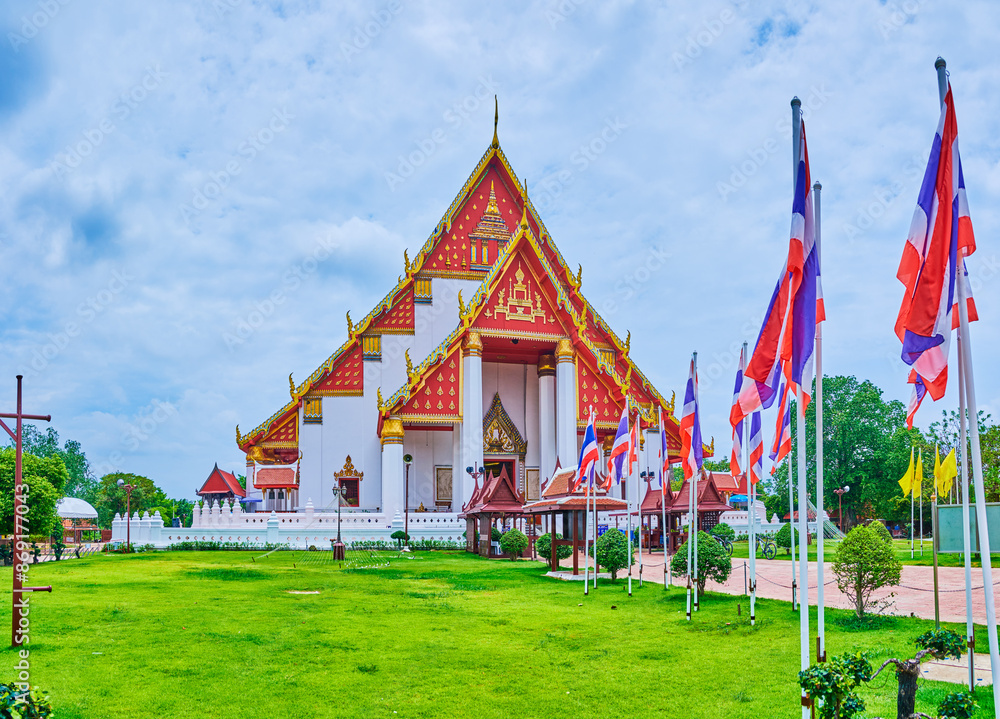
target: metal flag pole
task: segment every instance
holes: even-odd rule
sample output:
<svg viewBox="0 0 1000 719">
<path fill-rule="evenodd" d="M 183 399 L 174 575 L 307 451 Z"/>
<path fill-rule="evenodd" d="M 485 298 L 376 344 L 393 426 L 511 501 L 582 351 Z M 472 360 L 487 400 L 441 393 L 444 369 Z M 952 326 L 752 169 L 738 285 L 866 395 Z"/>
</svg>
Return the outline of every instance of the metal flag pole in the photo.
<svg viewBox="0 0 1000 719">
<path fill-rule="evenodd" d="M 960 360 L 958 369 L 960 435 L 961 451 L 961 491 L 963 534 L 963 552 L 965 576 L 966 616 L 966 630 L 969 664 L 969 690 L 973 691 L 975 687 L 974 653 L 975 649 L 972 604 L 971 550 L 969 496 L 968 449 L 966 430 L 966 420 L 965 384 L 963 364 Z M 958 356 L 962 358 L 962 338 L 958 334 Z"/>
<path fill-rule="evenodd" d="M 658 425 L 660 433 L 659 464 L 659 471 L 661 479 L 661 538 L 663 546 L 664 570 L 664 589 L 666 590 L 669 585 L 668 570 L 669 563 L 668 552 L 668 539 L 666 523 L 665 486 L 667 479 L 664 468 L 667 464 L 668 457 L 663 456 L 663 448 L 665 444 L 665 426 L 662 419 L 662 407 L 658 407 Z"/>
<path fill-rule="evenodd" d="M 693 534 L 694 547 L 693 554 L 694 596 L 694 611 L 699 612 L 699 574 L 698 555 L 699 543 L 698 539 L 699 527 L 698 500 L 698 482 L 700 475 L 701 469 L 695 465 L 693 475 L 693 492 L 692 496 L 693 512 L 692 520 L 694 529 Z M 697 353 L 695 353 L 694 375 L 695 395 L 695 400 L 696 406 L 698 401 L 697 382 L 697 365 L 696 361 Z"/>
<path fill-rule="evenodd" d="M 688 503 L 688 515 L 689 521 L 687 527 L 687 574 L 688 578 L 687 585 L 687 620 L 690 621 L 692 612 L 692 600 L 693 554 L 694 540 L 692 531 L 693 503 L 692 482 L 694 478 L 693 476 L 691 481 L 687 482 L 689 492 Z"/>
<path fill-rule="evenodd" d="M 627 526 L 628 564 L 628 596 L 632 597 L 632 575 L 633 555 L 632 532 L 632 498 L 628 497 L 626 501 Z M 631 466 L 630 455 L 632 451 L 631 444 L 631 427 L 628 425 L 627 430 L 629 434 L 629 448 L 626 454 L 624 465 Z M 626 394 L 625 401 L 627 424 L 631 421 L 631 412 L 629 396 Z M 629 477 L 625 478 L 626 495 L 632 494 L 628 491 L 628 486 L 631 475 L 631 471 Z"/>
<path fill-rule="evenodd" d="M 596 548 L 598 527 L 598 516 L 596 502 L 597 497 L 596 470 L 597 464 L 595 463 L 591 470 L 591 481 L 593 488 L 593 505 L 592 509 L 593 513 L 593 542 L 594 562 L 593 587 L 596 591 L 598 569 L 597 552 Z"/>
<path fill-rule="evenodd" d="M 750 455 L 750 445 L 754 440 L 749 436 L 744 449 L 746 456 L 745 462 L 748 497 L 748 547 L 750 575 L 750 620 L 751 626 L 755 626 L 756 580 L 756 538 L 755 485 L 752 481 L 752 469 Z M 751 419 L 750 430 L 749 434 L 753 434 L 753 419 Z M 759 410 L 752 413 L 758 417 L 759 424 Z"/>
<path fill-rule="evenodd" d="M 935 492 L 932 496 L 932 541 L 933 575 L 934 602 L 935 616 L 935 629 L 940 630 L 939 584 L 938 581 L 938 523 L 936 487 Z"/>
<path fill-rule="evenodd" d="M 585 554 L 584 561 L 585 565 L 584 584 L 584 595 L 589 596 L 590 576 L 589 572 L 590 564 L 590 540 L 591 536 L 589 516 L 591 491 L 592 487 L 592 473 L 587 473 L 591 475 L 586 478 L 587 483 L 584 517 L 585 529 L 585 541 L 584 548 Z M 555 545 L 550 545 L 551 549 L 555 549 Z M 594 556 L 596 563 L 596 546 Z M 580 472 L 581 467 L 576 471 Z"/>
<path fill-rule="evenodd" d="M 961 338 L 959 360 L 965 367 L 965 385 L 971 446 L 973 478 L 975 491 L 976 515 L 982 570 L 991 670 L 993 678 L 1000 676 L 1000 649 L 998 643 L 994 593 L 993 586 L 990 543 L 986 512 L 986 499 L 983 477 L 977 406 L 967 303 L 964 256 L 959 256 L 960 266 L 953 268 L 958 280 L 959 334 Z M 939 57 L 935 63 L 938 80 L 940 98 L 943 105 L 948 86 L 945 61 Z M 1000 706 L 1000 682 L 994 681 L 992 686 L 995 706 Z M 970 666 L 975 657 L 969 656 Z"/>
<path fill-rule="evenodd" d="M 642 500 L 641 493 L 639 467 L 641 463 L 639 459 L 638 447 L 636 447 L 636 456 L 637 460 L 635 468 L 636 504 L 637 509 L 638 527 L 637 541 L 638 551 L 639 587 L 643 587 L 642 534 L 643 536 L 643 521 L 641 507 Z M 637 444 L 640 442 L 641 422 L 641 415 L 637 414 L 636 419 L 636 428 L 635 435 Z"/>
<path fill-rule="evenodd" d="M 817 662 L 826 661 L 825 632 L 824 567 L 825 562 L 824 549 L 824 521 L 823 516 L 825 511 L 824 490 L 824 451 L 822 346 L 822 322 L 817 322 L 815 330 L 815 370 L 816 444 L 817 547 Z M 821 268 L 821 184 L 817 181 L 813 186 L 815 249 L 819 265 Z"/>
<path fill-rule="evenodd" d="M 911 536 L 911 561 L 914 557 L 914 549 L 915 545 L 914 534 L 914 503 L 915 499 L 913 483 L 914 475 L 911 474 L 910 479 L 911 511 L 911 520 L 910 524 Z M 911 467 L 913 462 L 913 448 L 911 444 Z M 914 468 L 914 473 L 915 475 L 915 466 Z"/>
<path fill-rule="evenodd" d="M 923 499 L 922 495 L 923 477 L 922 448 L 919 449 L 918 456 L 918 466 L 920 470 L 919 487 L 921 502 L 919 509 L 919 524 L 921 536 L 920 539 L 920 551 L 921 557 L 923 557 L 924 549 L 923 515 L 922 511 Z"/>
<path fill-rule="evenodd" d="M 792 590 L 792 604 L 793 610 L 798 609 L 797 585 L 796 562 L 796 543 L 795 512 L 793 499 L 794 487 L 794 465 L 793 461 L 794 453 L 794 442 L 786 459 L 786 465 L 788 470 L 789 490 L 789 515 L 791 555 L 792 582 L 791 586 Z"/>
<path fill-rule="evenodd" d="M 808 669 L 810 656 L 809 637 L 809 623 L 807 541 L 808 532 L 807 517 L 808 513 L 806 509 L 808 505 L 806 481 L 806 465 L 805 448 L 806 442 L 800 440 L 797 453 L 799 482 L 798 490 L 800 567 L 799 580 L 802 596 L 800 600 L 800 670 Z M 792 113 L 793 147 L 793 191 L 797 180 L 801 138 L 801 101 L 795 96 L 791 101 Z M 797 406 L 796 418 L 797 434 L 801 439 L 805 437 L 805 419 L 801 381 L 796 388 Z M 808 697 L 803 688 L 801 692 L 802 719 L 809 719 L 810 710 Z"/>
</svg>

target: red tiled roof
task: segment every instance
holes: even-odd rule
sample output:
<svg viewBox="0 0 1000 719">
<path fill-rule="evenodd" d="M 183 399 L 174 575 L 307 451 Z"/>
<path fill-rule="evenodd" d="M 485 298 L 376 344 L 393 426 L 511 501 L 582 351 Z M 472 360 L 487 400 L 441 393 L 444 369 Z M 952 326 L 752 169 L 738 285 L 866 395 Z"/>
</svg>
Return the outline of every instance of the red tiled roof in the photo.
<svg viewBox="0 0 1000 719">
<path fill-rule="evenodd" d="M 665 492 L 661 493 L 661 489 L 657 488 L 653 488 L 652 483 L 648 483 L 646 493 L 641 504 L 641 512 L 645 514 L 662 512 L 662 502 L 661 500 L 665 493 L 667 506 L 669 508 L 674 496 L 668 484 L 665 488 Z"/>
<path fill-rule="evenodd" d="M 238 497 L 245 497 L 246 493 L 235 476 L 234 474 L 219 469 L 217 463 L 200 490 L 196 493 L 200 496 L 215 495 L 226 495 L 231 493 Z"/>
<path fill-rule="evenodd" d="M 255 488 L 263 489 L 266 488 L 295 488 L 298 486 L 296 474 L 296 470 L 291 467 L 263 467 L 257 469 L 255 475 L 253 484 Z"/>
<path fill-rule="evenodd" d="M 708 474 L 714 483 L 718 491 L 734 494 L 745 493 L 741 491 L 741 484 L 745 489 L 745 479 L 743 474 L 739 478 L 735 478 L 727 472 L 709 472 Z"/>
<path fill-rule="evenodd" d="M 731 510 L 731 506 L 723 502 L 710 475 L 706 478 L 704 474 L 698 483 L 698 512 L 724 511 Z M 688 511 L 690 488 L 689 482 L 685 480 L 668 508 L 669 513 L 684 513 Z"/>
<path fill-rule="evenodd" d="M 503 468 L 499 477 L 490 473 L 481 491 L 475 493 L 463 515 L 478 513 L 521 513 L 523 506 L 523 500 L 507 473 L 507 468 Z"/>
</svg>

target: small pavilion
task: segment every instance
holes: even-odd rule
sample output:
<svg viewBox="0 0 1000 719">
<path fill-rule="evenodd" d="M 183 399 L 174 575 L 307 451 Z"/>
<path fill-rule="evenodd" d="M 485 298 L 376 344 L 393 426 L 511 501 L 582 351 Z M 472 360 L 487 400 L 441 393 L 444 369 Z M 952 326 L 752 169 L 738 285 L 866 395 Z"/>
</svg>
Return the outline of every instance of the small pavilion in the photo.
<svg viewBox="0 0 1000 719">
<path fill-rule="evenodd" d="M 477 483 L 472 496 L 458 519 L 466 520 L 466 551 L 488 558 L 501 558 L 503 554 L 493 549 L 492 530 L 498 520 L 501 524 L 508 519 L 516 521 L 525 519 L 523 498 L 508 474 L 506 467 L 503 467 L 498 477 L 490 471 L 481 489 Z M 535 535 L 532 524 L 525 532 L 529 539 L 529 545 L 523 556 L 530 556 Z"/>
<path fill-rule="evenodd" d="M 697 511 L 698 517 L 697 526 L 700 531 L 710 531 L 719 521 L 720 514 L 733 508 L 723 500 L 714 482 L 710 473 L 703 471 L 698 483 Z M 689 480 L 685 480 L 675 496 L 667 511 L 670 538 L 668 552 L 672 553 L 676 551 L 682 539 L 680 526 L 683 516 L 689 512 L 690 490 Z"/>
<path fill-rule="evenodd" d="M 559 571 L 559 563 L 556 547 L 566 545 L 572 547 L 573 575 L 579 574 L 579 553 L 586 550 L 587 504 L 588 497 L 585 484 L 580 486 L 575 492 L 571 491 L 571 484 L 577 471 L 574 467 L 557 471 L 541 493 L 541 499 L 524 506 L 524 513 L 531 515 L 548 517 L 547 530 L 552 536 L 550 558 L 550 567 L 552 571 Z M 623 500 L 607 496 L 603 490 L 598 490 L 595 496 L 596 512 L 618 512 L 627 510 L 627 503 Z M 561 534 L 563 539 L 557 540 L 553 537 L 555 533 Z"/>
<path fill-rule="evenodd" d="M 666 534 L 680 528 L 673 525 L 680 522 L 680 517 L 669 513 L 674 497 L 668 483 L 663 489 L 653 488 L 651 483 L 647 483 L 647 489 L 641 504 L 641 513 L 643 529 L 643 547 L 649 548 L 657 546 L 664 547 L 664 538 Z M 664 498 L 667 506 L 667 528 L 663 526 L 664 518 Z"/>
<path fill-rule="evenodd" d="M 246 497 L 246 492 L 243 488 L 234 474 L 220 469 L 216 463 L 212 471 L 196 494 L 207 502 L 212 500 L 216 501 L 241 499 Z"/>
</svg>

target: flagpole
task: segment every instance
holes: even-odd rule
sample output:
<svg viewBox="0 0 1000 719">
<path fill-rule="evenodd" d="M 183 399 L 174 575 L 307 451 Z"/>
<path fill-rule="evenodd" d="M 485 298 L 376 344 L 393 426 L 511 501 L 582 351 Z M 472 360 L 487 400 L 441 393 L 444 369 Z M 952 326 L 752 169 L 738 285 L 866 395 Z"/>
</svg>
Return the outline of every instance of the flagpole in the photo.
<svg viewBox="0 0 1000 719">
<path fill-rule="evenodd" d="M 664 569 L 664 589 L 667 590 L 669 584 L 668 575 L 668 561 L 667 540 L 666 519 L 665 492 L 666 472 L 664 468 L 667 464 L 668 457 L 660 455 L 659 470 L 661 478 L 661 509 L 662 513 L 661 522 L 661 537 L 663 545 Z M 663 455 L 663 448 L 665 444 L 665 427 L 662 417 L 662 407 L 658 407 L 658 426 L 660 434 L 660 454 Z"/>
<path fill-rule="evenodd" d="M 975 492 L 977 527 L 982 568 L 987 626 L 992 677 L 1000 677 L 1000 649 L 998 643 L 992 573 L 990 541 L 986 513 L 985 491 L 983 477 L 977 406 L 967 303 L 964 255 L 958 257 L 959 265 L 952 269 L 957 277 L 959 314 L 960 321 L 959 336 L 964 341 L 959 344 L 959 360 L 964 366 L 969 428 L 971 439 L 973 477 Z M 947 92 L 948 84 L 945 61 L 939 57 L 935 63 L 938 80 L 940 98 L 943 105 Z M 993 681 L 993 693 L 995 706 L 1000 706 L 1000 682 Z M 973 657 L 969 656 L 969 663 L 973 665 Z"/>
<path fill-rule="evenodd" d="M 584 595 L 589 596 L 589 585 L 590 577 L 589 573 L 590 561 L 589 557 L 590 531 L 589 513 L 592 478 L 592 474 L 587 479 L 588 483 L 585 504 L 584 521 L 585 519 L 585 568 Z M 595 562 L 596 560 L 596 547 L 595 549 Z M 586 436 L 584 443 L 586 445 Z M 552 549 L 556 548 L 553 545 Z M 580 471 L 582 467 L 577 470 Z"/>
<path fill-rule="evenodd" d="M 816 429 L 816 492 L 818 509 L 817 514 L 817 621 L 818 635 L 817 662 L 824 662 L 826 658 L 825 637 L 824 568 L 825 561 L 824 550 L 824 526 L 823 517 L 825 509 L 824 492 L 824 453 L 822 342 L 822 322 L 817 322 L 815 330 L 815 368 L 816 372 L 815 385 Z M 821 268 L 821 183 L 817 181 L 813 186 L 815 244 L 817 260 Z"/>
<path fill-rule="evenodd" d="M 795 533 L 795 514 L 793 498 L 794 488 L 794 467 L 793 458 L 794 442 L 786 461 L 788 471 L 789 489 L 789 507 L 790 511 L 789 515 L 792 577 L 792 606 L 793 610 L 798 609 L 797 596 L 797 587 Z"/>
<path fill-rule="evenodd" d="M 641 504 L 643 500 L 641 496 L 640 477 L 639 467 L 640 465 L 638 447 L 635 447 L 637 460 L 635 470 L 636 492 L 636 501 L 638 524 L 637 544 L 638 544 L 639 587 L 643 587 L 642 535 L 643 533 L 643 519 L 641 509 Z M 637 426 L 635 435 L 637 443 L 640 443 L 641 422 L 640 424 L 641 415 L 637 414 L 636 421 Z"/>
<path fill-rule="evenodd" d="M 689 521 L 687 529 L 687 573 L 688 577 L 687 588 L 687 620 L 690 621 L 692 613 L 692 579 L 694 570 L 693 557 L 693 551 L 694 541 L 692 531 L 693 502 L 692 483 L 694 479 L 693 475 L 688 483 L 689 497 L 688 505 L 689 513 Z"/>
<path fill-rule="evenodd" d="M 910 484 L 911 506 L 911 520 L 910 524 L 911 530 L 911 560 L 914 559 L 914 506 L 913 475 L 910 478 L 911 486 Z M 911 467 L 913 460 L 913 455 L 912 438 L 911 441 Z"/>
<path fill-rule="evenodd" d="M 918 465 L 920 469 L 920 475 L 919 486 L 921 501 L 919 512 L 919 524 L 921 533 L 920 542 L 920 552 L 922 558 L 924 549 L 923 544 L 923 520 L 922 507 L 923 503 L 922 498 L 923 473 L 922 454 L 922 447 L 919 452 L 919 458 Z"/>
<path fill-rule="evenodd" d="M 755 625 L 756 576 L 756 543 L 755 520 L 755 486 L 752 481 L 752 470 L 749 445 L 754 441 L 749 435 L 745 450 L 747 457 L 745 466 L 747 470 L 746 474 L 748 495 L 748 512 L 749 528 L 748 539 L 750 574 L 750 619 L 751 627 Z M 750 430 L 752 435 L 753 420 L 751 420 Z M 759 411 L 754 413 L 759 416 Z"/>
<path fill-rule="evenodd" d="M 968 448 L 966 430 L 966 415 L 965 384 L 963 363 L 959 361 L 958 371 L 959 393 L 959 408 L 961 455 L 961 489 L 963 536 L 963 552 L 965 576 L 966 616 L 966 633 L 969 656 L 969 691 L 975 690 L 974 649 L 974 629 L 972 607 L 971 550 L 968 472 Z M 961 359 L 963 342 L 959 333 L 958 338 L 958 355 Z"/>
<path fill-rule="evenodd" d="M 627 529 L 628 559 L 629 563 L 628 570 L 628 596 L 632 597 L 632 575 L 633 555 L 632 532 L 632 503 L 630 497 L 627 501 L 626 511 L 627 515 Z M 631 444 L 631 428 L 628 426 L 629 438 L 629 447 L 626 453 L 625 464 L 630 468 L 630 475 L 625 481 L 626 491 L 626 495 L 630 493 L 627 489 L 629 481 L 631 477 L 631 460 L 630 456 L 632 451 Z M 630 420 L 631 415 L 629 395 L 625 396 L 626 417 Z"/>
</svg>

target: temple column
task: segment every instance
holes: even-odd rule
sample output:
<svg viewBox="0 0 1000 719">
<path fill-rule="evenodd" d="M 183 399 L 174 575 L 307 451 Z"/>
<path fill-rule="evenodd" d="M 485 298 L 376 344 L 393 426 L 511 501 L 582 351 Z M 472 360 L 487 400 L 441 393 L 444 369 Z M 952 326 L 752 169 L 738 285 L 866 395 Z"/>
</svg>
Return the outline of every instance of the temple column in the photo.
<svg viewBox="0 0 1000 719">
<path fill-rule="evenodd" d="M 465 469 L 465 465 L 462 464 L 463 460 L 462 443 L 462 423 L 457 423 L 453 425 L 452 436 L 453 443 L 452 452 L 452 495 L 451 512 L 457 513 L 461 512 L 463 480 L 463 476 L 466 476 Z"/>
<path fill-rule="evenodd" d="M 381 471 L 382 493 L 382 513 L 391 520 L 397 512 L 402 512 L 404 475 L 403 452 L 404 433 L 401 420 L 391 416 L 384 421 L 381 436 Z"/>
<path fill-rule="evenodd" d="M 461 435 L 462 457 L 461 465 L 458 469 L 459 478 L 453 475 L 453 482 L 462 482 L 461 505 L 467 503 L 472 496 L 474 481 L 466 471 L 467 467 L 483 467 L 483 420 L 484 416 L 482 386 L 482 343 L 479 333 L 469 331 L 463 343 L 463 422 Z"/>
<path fill-rule="evenodd" d="M 540 481 L 543 483 L 552 477 L 556 459 L 556 412 L 555 399 L 556 365 L 554 354 L 545 354 L 540 357 L 537 366 L 539 390 L 539 432 L 538 436 L 540 464 Z"/>
<path fill-rule="evenodd" d="M 578 461 L 577 450 L 577 395 L 575 350 L 570 339 L 562 339 L 558 342 L 555 354 L 556 362 L 556 446 L 557 456 L 562 468 L 575 467 Z"/>
</svg>

